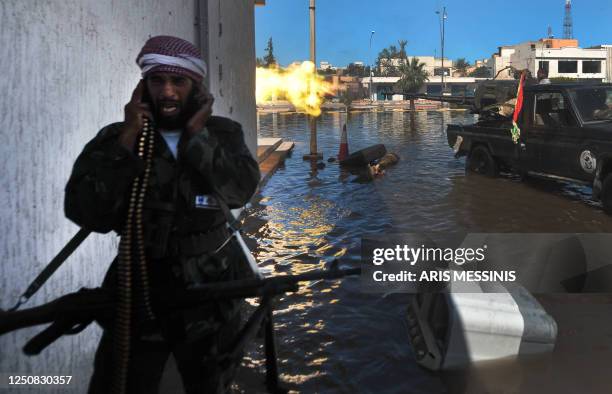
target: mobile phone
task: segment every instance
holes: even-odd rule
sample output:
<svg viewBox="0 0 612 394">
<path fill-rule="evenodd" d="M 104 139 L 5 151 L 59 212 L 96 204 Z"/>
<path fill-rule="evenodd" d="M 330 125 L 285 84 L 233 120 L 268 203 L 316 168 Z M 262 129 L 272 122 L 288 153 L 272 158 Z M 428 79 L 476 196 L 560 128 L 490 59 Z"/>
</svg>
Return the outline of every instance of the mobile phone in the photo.
<svg viewBox="0 0 612 394">
<path fill-rule="evenodd" d="M 189 118 L 195 114 L 198 111 L 210 100 L 210 96 L 202 85 L 196 84 L 193 89 L 187 104 L 185 108 L 185 118 Z"/>
<path fill-rule="evenodd" d="M 143 91 L 142 95 L 141 102 L 146 103 L 150 105 L 152 105 L 152 101 L 145 79 L 142 80 L 143 86 Z"/>
</svg>

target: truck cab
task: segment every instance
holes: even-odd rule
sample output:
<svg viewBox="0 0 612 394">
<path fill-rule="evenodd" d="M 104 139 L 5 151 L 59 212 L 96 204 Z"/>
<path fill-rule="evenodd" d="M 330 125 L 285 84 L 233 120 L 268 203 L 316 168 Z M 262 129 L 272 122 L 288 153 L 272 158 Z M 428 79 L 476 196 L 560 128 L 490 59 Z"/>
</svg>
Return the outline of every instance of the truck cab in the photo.
<svg viewBox="0 0 612 394">
<path fill-rule="evenodd" d="M 449 143 L 455 150 L 458 156 L 467 155 L 466 165 L 471 169 L 486 168 L 489 175 L 495 174 L 498 167 L 504 167 L 533 175 L 592 185 L 594 199 L 601 199 L 607 212 L 612 212 L 612 84 L 567 83 L 525 86 L 523 107 L 518 121 L 520 136 L 516 144 L 511 140 L 511 119 L 483 116 L 479 122 L 469 126 L 449 125 L 447 132 Z"/>
</svg>

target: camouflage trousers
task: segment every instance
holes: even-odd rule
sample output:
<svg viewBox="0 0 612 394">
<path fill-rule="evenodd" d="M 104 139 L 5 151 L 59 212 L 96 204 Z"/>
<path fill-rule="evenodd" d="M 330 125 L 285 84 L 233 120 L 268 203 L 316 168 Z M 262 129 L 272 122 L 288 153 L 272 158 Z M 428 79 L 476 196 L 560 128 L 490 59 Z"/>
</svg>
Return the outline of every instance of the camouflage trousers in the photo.
<svg viewBox="0 0 612 394">
<path fill-rule="evenodd" d="M 167 360 L 171 353 L 175 359 L 178 371 L 181 376 L 184 389 L 186 394 L 219 393 L 228 392 L 240 360 L 220 362 L 219 358 L 221 349 L 228 349 L 236 339 L 240 326 L 240 313 L 220 326 L 204 335 L 205 331 L 195 330 L 202 333 L 197 337 L 180 335 L 180 341 L 159 332 L 132 338 L 126 393 L 145 394 L 157 393 Z M 113 371 L 113 338 L 111 330 L 105 330 L 96 353 L 94 364 L 94 370 L 89 387 L 89 394 L 110 394 Z M 173 387 L 179 386 L 177 382 L 172 382 Z"/>
</svg>

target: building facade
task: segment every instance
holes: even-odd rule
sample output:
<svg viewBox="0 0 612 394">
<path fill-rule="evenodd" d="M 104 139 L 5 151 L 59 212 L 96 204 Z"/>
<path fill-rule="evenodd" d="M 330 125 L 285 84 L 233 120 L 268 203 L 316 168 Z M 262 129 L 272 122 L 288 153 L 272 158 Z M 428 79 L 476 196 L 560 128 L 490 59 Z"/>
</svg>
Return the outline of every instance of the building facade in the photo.
<svg viewBox="0 0 612 394">
<path fill-rule="evenodd" d="M 448 76 L 452 75 L 453 69 L 453 61 L 449 59 L 445 58 L 444 59 L 432 56 L 407 56 L 407 61 L 411 62 L 414 57 L 420 62 L 425 64 L 424 69 L 430 76 L 441 76 L 444 71 L 447 77 Z M 396 68 L 404 63 L 404 60 L 400 58 L 390 58 L 382 61 L 379 67 L 380 73 L 384 75 L 392 66 Z"/>
<path fill-rule="evenodd" d="M 606 44 L 607 45 L 602 45 L 591 47 L 594 49 L 598 49 L 607 51 L 606 52 L 606 82 L 612 82 L 612 45 Z"/>
<path fill-rule="evenodd" d="M 442 76 L 430 76 L 428 80 L 417 93 L 420 94 L 426 94 L 434 96 L 446 95 L 459 96 L 473 96 L 474 92 L 479 81 L 484 79 L 471 77 L 445 77 L 442 83 Z M 372 77 L 372 94 L 371 99 L 375 101 L 404 100 L 404 95 L 396 92 L 395 85 L 401 77 Z M 360 79 L 365 91 L 369 92 L 370 81 L 370 77 L 365 77 Z"/>
<path fill-rule="evenodd" d="M 325 61 L 320 61 L 319 69 L 323 71 L 324 71 L 332 69 L 332 65 L 329 62 Z"/>
<path fill-rule="evenodd" d="M 491 71 L 493 77 L 497 76 L 497 79 L 514 79 L 514 72 L 509 68 L 511 65 L 511 57 L 515 50 L 514 46 L 500 46 L 497 53 L 493 54 L 489 59 L 487 59 L 486 65 Z"/>
<path fill-rule="evenodd" d="M 604 46 L 588 48 L 580 48 L 576 39 L 561 39 L 548 38 L 535 41 L 530 41 L 511 46 L 500 46 L 498 53 L 494 54 L 489 61 L 488 67 L 492 68 L 493 76 L 499 74 L 498 79 L 514 79 L 514 72 L 510 66 L 518 70 L 527 69 L 535 77 L 539 69 L 547 70 L 549 78 L 569 78 L 577 80 L 598 80 L 603 81 L 610 80 L 608 71 L 610 66 L 609 49 Z"/>
</svg>

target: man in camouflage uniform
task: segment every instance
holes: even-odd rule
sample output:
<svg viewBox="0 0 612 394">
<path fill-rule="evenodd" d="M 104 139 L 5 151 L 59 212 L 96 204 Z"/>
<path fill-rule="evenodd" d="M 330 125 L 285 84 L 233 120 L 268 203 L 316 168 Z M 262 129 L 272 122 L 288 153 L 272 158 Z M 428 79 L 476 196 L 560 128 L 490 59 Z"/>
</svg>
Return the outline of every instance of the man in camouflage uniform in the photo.
<svg viewBox="0 0 612 394">
<path fill-rule="evenodd" d="M 143 77 L 125 108 L 125 121 L 104 127 L 92 141 L 88 143 L 77 160 L 66 188 L 65 215 L 80 226 L 98 232 L 123 231 L 132 181 L 144 170 L 144 161 L 134 153 L 146 117 L 154 121 L 155 133 L 152 167 L 144 201 L 143 225 L 145 236 L 146 263 L 154 320 L 133 324 L 126 393 L 153 393 L 157 391 L 165 363 L 171 352 L 174 356 L 187 393 L 213 393 L 226 391 L 233 375 L 227 363 L 219 363 L 216 355 L 231 344 L 239 327 L 240 317 L 238 302 L 233 301 L 211 302 L 194 309 L 175 311 L 164 307 L 164 301 L 171 297 L 174 291 L 196 284 L 240 278 L 239 267 L 244 258 L 235 239 L 231 237 L 223 207 L 234 208 L 244 206 L 255 191 L 260 178 L 258 166 L 245 145 L 241 125 L 227 118 L 212 116 L 212 97 L 202 83 L 207 69 L 196 47 L 182 39 L 159 35 L 148 40 L 137 58 Z M 98 349 L 89 393 L 108 393 L 113 369 L 113 325 L 102 323 L 105 330 Z M 117 258 L 105 277 L 104 286 L 114 291 L 117 285 Z M 138 273 L 134 273 L 135 310 L 138 306 L 140 291 Z"/>
</svg>

